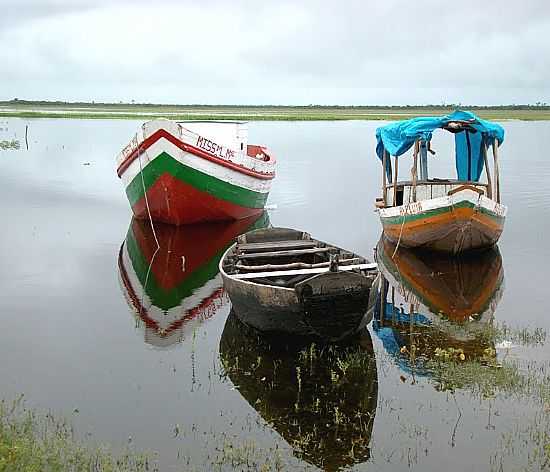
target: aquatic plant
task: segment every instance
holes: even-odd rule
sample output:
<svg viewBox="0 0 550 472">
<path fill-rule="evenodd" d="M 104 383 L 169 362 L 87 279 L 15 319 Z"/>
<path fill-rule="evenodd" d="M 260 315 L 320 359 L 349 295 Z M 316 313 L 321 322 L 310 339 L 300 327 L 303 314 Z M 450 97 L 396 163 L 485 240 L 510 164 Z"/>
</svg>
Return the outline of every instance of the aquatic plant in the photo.
<svg viewBox="0 0 550 472">
<path fill-rule="evenodd" d="M 20 149 L 20 143 L 18 140 L 12 139 L 14 140 L 0 140 L 0 150 L 16 150 Z"/>
<path fill-rule="evenodd" d="M 41 415 L 34 411 L 28 409 L 24 406 L 23 395 L 10 402 L 4 400 L 0 401 L 0 472 L 18 471 L 39 472 L 82 472 L 97 471 L 108 472 L 153 471 L 157 470 L 153 461 L 145 455 L 139 455 L 129 452 L 116 456 L 104 448 L 89 448 L 78 443 L 75 438 L 72 426 L 66 420 L 57 418 L 50 414 Z"/>
</svg>

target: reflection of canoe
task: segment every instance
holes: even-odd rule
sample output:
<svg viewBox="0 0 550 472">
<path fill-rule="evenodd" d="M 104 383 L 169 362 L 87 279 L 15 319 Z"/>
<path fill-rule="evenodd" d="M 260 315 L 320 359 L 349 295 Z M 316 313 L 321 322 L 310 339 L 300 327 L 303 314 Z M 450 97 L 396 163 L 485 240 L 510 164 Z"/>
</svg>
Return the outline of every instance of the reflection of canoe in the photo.
<svg viewBox="0 0 550 472">
<path fill-rule="evenodd" d="M 402 248 L 395 252 L 395 246 L 382 236 L 377 247 L 377 259 L 382 278 L 379 298 L 375 312 L 374 328 L 388 351 L 398 355 L 401 347 L 415 344 L 416 356 L 433 357 L 436 348 L 462 349 L 467 358 L 481 358 L 495 345 L 483 333 L 483 327 L 493 321 L 493 315 L 502 293 L 504 276 L 501 257 L 497 247 L 481 252 L 458 256 L 414 251 Z"/>
<path fill-rule="evenodd" d="M 263 332 L 276 332 L 338 340 L 360 329 L 365 318 L 371 286 L 375 278 L 375 264 L 369 264 L 366 259 L 353 253 L 314 239 L 307 233 L 285 228 L 272 228 L 250 232 L 239 237 L 238 242 L 226 251 L 219 265 L 224 284 L 237 316 L 245 323 Z"/>
<path fill-rule="evenodd" d="M 131 141 L 121 152 L 117 158 L 117 173 L 123 181 L 134 215 L 138 218 L 147 218 L 150 213 L 153 220 L 177 225 L 201 222 L 238 219 L 260 214 L 264 208 L 274 176 L 275 160 L 263 146 L 247 145 L 248 133 L 246 122 L 178 122 L 162 119 L 144 123 Z"/>
<path fill-rule="evenodd" d="M 343 467 L 367 461 L 371 455 L 369 445 L 376 411 L 378 387 L 376 364 L 370 333 L 365 329 L 342 345 L 282 345 L 280 338 L 273 338 L 272 342 L 241 323 L 232 311 L 227 319 L 220 343 L 220 355 L 226 374 L 246 401 L 293 447 L 296 456 L 325 470 L 337 470 Z"/>
<path fill-rule="evenodd" d="M 218 273 L 218 263 L 224 251 L 240 233 L 255 227 L 265 227 L 268 223 L 267 212 L 258 217 L 256 216 L 232 222 L 207 223 L 178 227 L 159 223 L 155 223 L 155 232 L 161 248 L 155 253 L 157 247 L 154 234 L 149 223 L 143 220 L 133 219 L 126 238 L 120 249 L 118 262 L 121 284 L 129 304 L 145 326 L 145 342 L 158 346 L 167 346 L 183 340 L 184 331 L 191 331 L 198 324 L 214 315 L 218 308 L 225 302 L 221 278 Z"/>
</svg>

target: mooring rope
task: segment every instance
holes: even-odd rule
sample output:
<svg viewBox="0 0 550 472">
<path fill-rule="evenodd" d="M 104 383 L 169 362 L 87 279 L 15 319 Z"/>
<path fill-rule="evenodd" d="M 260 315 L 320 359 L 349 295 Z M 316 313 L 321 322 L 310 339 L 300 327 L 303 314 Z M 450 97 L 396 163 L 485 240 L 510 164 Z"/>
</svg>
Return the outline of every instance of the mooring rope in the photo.
<svg viewBox="0 0 550 472">
<path fill-rule="evenodd" d="M 142 294 L 142 298 L 140 306 L 143 307 L 143 302 L 145 295 L 145 290 L 147 286 L 148 282 L 149 275 L 155 258 L 157 254 L 160 249 L 160 245 L 157 237 L 151 214 L 146 190 L 144 180 L 140 145 L 137 150 L 140 167 L 140 172 L 142 185 L 146 207 L 150 224 L 156 244 L 156 248 L 151 258 L 148 268 L 144 285 Z M 148 162 L 150 162 L 146 147 L 144 150 L 144 152 L 147 158 Z M 145 125 L 142 125 L 143 136 L 145 136 Z"/>
</svg>

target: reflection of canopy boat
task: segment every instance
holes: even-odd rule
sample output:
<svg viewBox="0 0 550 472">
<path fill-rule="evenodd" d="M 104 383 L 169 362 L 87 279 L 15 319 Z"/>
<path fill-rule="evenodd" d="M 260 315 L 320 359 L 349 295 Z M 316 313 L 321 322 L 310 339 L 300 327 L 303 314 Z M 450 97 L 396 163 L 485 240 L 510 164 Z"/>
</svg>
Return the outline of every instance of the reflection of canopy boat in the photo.
<svg viewBox="0 0 550 472">
<path fill-rule="evenodd" d="M 268 196 L 275 169 L 275 159 L 270 155 L 265 147 L 247 144 L 248 138 L 247 124 L 242 122 L 213 121 L 178 122 L 160 119 L 144 123 L 136 135 L 117 157 L 118 175 L 123 181 L 134 215 L 138 218 L 147 218 L 149 211 L 153 220 L 178 225 L 200 222 L 238 219 L 261 214 Z"/>
<path fill-rule="evenodd" d="M 220 342 L 220 355 L 226 374 L 249 404 L 293 447 L 296 456 L 326 470 L 337 470 L 343 467 L 367 461 L 370 456 L 369 444 L 376 410 L 378 389 L 376 365 L 370 334 L 366 329 L 342 345 L 282 345 L 280 338 L 273 338 L 273 343 L 241 323 L 232 311 L 227 320 Z"/>
<path fill-rule="evenodd" d="M 366 314 L 372 284 L 376 276 L 374 272 L 377 264 L 368 264 L 366 259 L 356 254 L 312 238 L 308 233 L 286 228 L 271 228 L 249 232 L 239 237 L 237 243 L 228 249 L 219 265 L 224 284 L 236 313 L 243 322 L 261 331 L 285 333 L 338 340 L 360 329 Z"/>
<path fill-rule="evenodd" d="M 145 342 L 158 346 L 167 346 L 183 340 L 185 330 L 190 331 L 198 324 L 214 315 L 224 300 L 221 278 L 218 273 L 218 263 L 223 253 L 239 234 L 251 228 L 267 226 L 268 222 L 267 212 L 259 216 L 255 216 L 233 222 L 206 223 L 179 227 L 158 223 L 154 225 L 160 248 L 156 253 L 157 244 L 149 222 L 133 218 L 126 239 L 120 249 L 118 262 L 121 284 L 128 302 L 145 326 Z"/>
<path fill-rule="evenodd" d="M 472 113 L 458 111 L 444 117 L 424 117 L 393 123 L 377 129 L 377 154 L 383 164 L 383 175 L 382 198 L 377 201 L 378 210 L 385 235 L 393 242 L 405 247 L 423 247 L 446 252 L 457 253 L 472 249 L 492 246 L 497 242 L 502 232 L 507 208 L 500 204 L 500 181 L 497 149 L 504 139 L 504 130 L 500 126 L 478 118 Z M 433 131 L 440 128 L 455 133 L 457 180 L 429 179 L 427 152 L 431 152 L 430 143 Z M 398 157 L 402 155 L 413 146 L 413 161 L 410 181 L 398 181 Z M 494 159 L 492 178 L 487 153 L 488 147 L 492 147 Z M 487 183 L 480 182 L 480 176 L 485 167 Z M 393 173 L 391 158 L 395 156 Z"/>
<path fill-rule="evenodd" d="M 504 277 L 501 257 L 497 247 L 482 252 L 453 256 L 437 253 L 415 252 L 401 248 L 394 254 L 395 246 L 382 236 L 377 247 L 377 260 L 381 274 L 380 295 L 376 308 L 374 328 L 388 350 L 398 356 L 400 347 L 414 343 L 418 356 L 432 357 L 436 347 L 462 349 L 467 357 L 475 358 L 481 357 L 486 349 L 494 346 L 482 334 L 481 328 L 492 321 L 494 312 L 501 297 Z"/>
</svg>

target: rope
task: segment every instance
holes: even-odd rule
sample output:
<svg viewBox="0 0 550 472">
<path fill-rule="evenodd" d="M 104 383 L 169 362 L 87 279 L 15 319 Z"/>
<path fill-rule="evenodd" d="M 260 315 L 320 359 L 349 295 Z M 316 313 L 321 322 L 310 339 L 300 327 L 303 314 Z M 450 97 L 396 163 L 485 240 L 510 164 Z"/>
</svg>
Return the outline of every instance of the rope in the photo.
<svg viewBox="0 0 550 472">
<path fill-rule="evenodd" d="M 397 253 L 400 243 L 402 235 L 405 219 L 405 212 L 402 216 L 402 222 L 401 226 L 400 233 L 397 244 L 392 255 L 392 259 L 393 261 L 396 253 Z"/>
<path fill-rule="evenodd" d="M 145 288 L 147 287 L 149 275 L 155 258 L 157 254 L 160 249 L 160 245 L 157 237 L 151 214 L 146 190 L 144 181 L 142 161 L 141 158 L 141 150 L 138 146 L 138 156 L 140 168 L 140 173 L 145 202 L 150 225 L 152 230 L 155 241 L 157 246 L 153 254 L 150 262 L 148 268 L 144 285 L 144 289 L 142 294 L 142 298 L 140 306 L 143 307 L 143 302 L 145 295 Z M 144 152 L 147 158 L 147 161 L 150 161 L 146 148 Z M 143 137 L 145 134 L 145 127 L 146 126 L 142 125 Z"/>
</svg>

